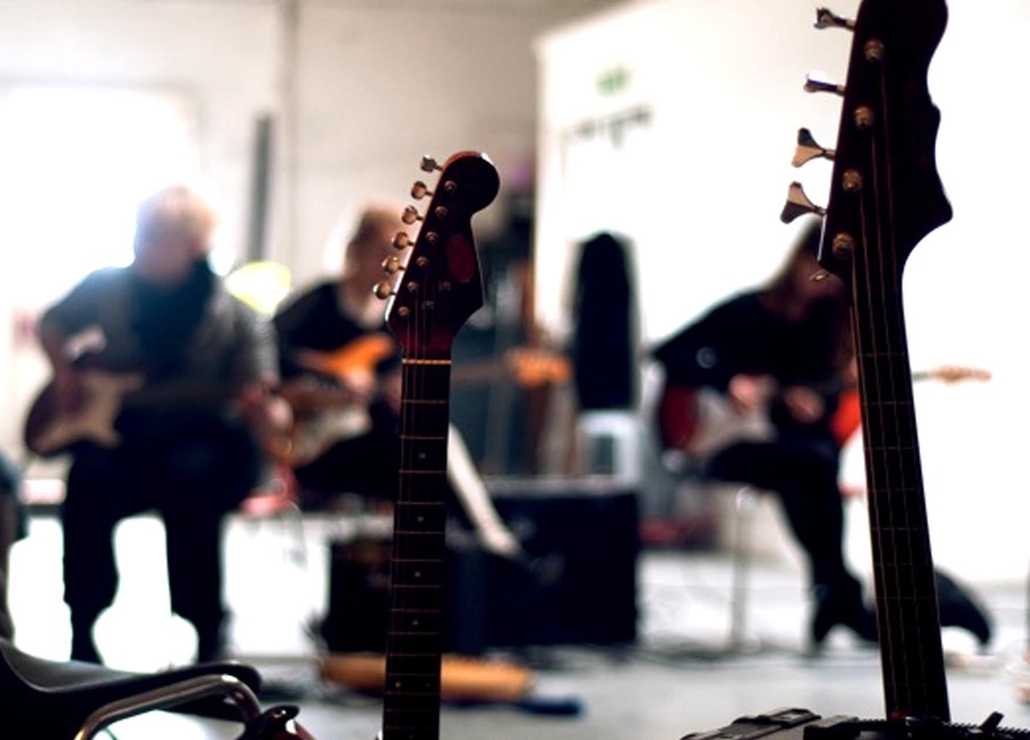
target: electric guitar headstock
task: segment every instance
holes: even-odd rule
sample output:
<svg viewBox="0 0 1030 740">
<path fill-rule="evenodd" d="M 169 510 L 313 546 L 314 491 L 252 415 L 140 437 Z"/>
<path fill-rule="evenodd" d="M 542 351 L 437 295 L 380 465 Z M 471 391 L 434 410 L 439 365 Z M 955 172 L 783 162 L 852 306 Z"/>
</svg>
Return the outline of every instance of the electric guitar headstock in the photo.
<svg viewBox="0 0 1030 740">
<path fill-rule="evenodd" d="M 905 2 L 894 0 L 864 0 L 854 21 L 838 17 L 823 7 L 817 10 L 816 28 L 844 28 L 854 32 L 845 86 L 808 77 L 805 90 L 842 95 L 843 103 L 835 151 L 821 147 L 807 129 L 799 130 L 795 167 L 819 157 L 834 160 L 828 206 L 824 209 L 810 202 L 799 183 L 792 183 L 781 218 L 786 222 L 809 212 L 825 217 L 819 260 L 823 268 L 848 282 L 863 263 L 855 258 L 857 252 L 872 249 L 879 251 L 882 267 L 898 278 L 910 253 L 926 234 L 950 220 L 952 212 L 936 170 L 935 147 L 940 115 L 930 98 L 927 83 L 928 66 L 943 34 L 948 15 L 944 0 Z"/>
<path fill-rule="evenodd" d="M 402 219 L 409 225 L 421 224 L 414 241 L 405 231 L 398 233 L 393 243 L 398 252 L 406 252 L 406 259 L 393 255 L 384 261 L 383 268 L 392 277 L 380 282 L 374 290 L 380 298 L 387 298 L 387 324 L 408 357 L 439 357 L 448 356 L 455 336 L 470 316 L 484 304 L 479 264 L 471 228 L 471 216 L 491 204 L 499 189 L 499 178 L 496 168 L 484 154 L 464 150 L 449 157 L 442 166 L 430 157 L 423 158 L 421 167 L 425 172 L 441 171 L 434 190 L 420 180 L 413 185 L 410 195 L 417 200 L 431 197 L 423 214 L 413 206 L 406 207 Z"/>
</svg>

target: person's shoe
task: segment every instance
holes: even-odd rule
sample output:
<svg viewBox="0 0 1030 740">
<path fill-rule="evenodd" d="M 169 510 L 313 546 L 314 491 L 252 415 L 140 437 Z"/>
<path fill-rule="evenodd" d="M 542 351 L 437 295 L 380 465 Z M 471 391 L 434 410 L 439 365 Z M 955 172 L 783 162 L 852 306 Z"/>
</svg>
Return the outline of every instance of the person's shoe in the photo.
<svg viewBox="0 0 1030 740">
<path fill-rule="evenodd" d="M 950 577 L 936 569 L 935 580 L 939 606 L 939 615 L 941 627 L 958 627 L 971 633 L 977 640 L 981 649 L 987 646 L 992 636 L 991 620 L 985 608 L 974 595 L 966 590 Z"/>
<path fill-rule="evenodd" d="M 857 583 L 855 587 L 832 588 L 825 586 L 817 586 L 815 590 L 815 610 L 810 629 L 811 648 L 813 653 L 818 653 L 832 628 L 839 625 L 849 628 L 862 642 L 875 645 L 878 639 L 875 612 L 866 606 Z"/>
</svg>

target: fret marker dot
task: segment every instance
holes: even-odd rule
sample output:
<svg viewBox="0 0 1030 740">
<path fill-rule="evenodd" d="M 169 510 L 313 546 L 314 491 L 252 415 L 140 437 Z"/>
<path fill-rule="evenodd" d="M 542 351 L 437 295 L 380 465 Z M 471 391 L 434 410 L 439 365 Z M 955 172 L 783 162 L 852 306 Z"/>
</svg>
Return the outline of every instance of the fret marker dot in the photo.
<svg viewBox="0 0 1030 740">
<path fill-rule="evenodd" d="M 401 682 L 402 681 L 396 681 L 395 684 L 395 688 L 400 689 L 402 685 Z"/>
<path fill-rule="evenodd" d="M 419 571 L 415 571 L 414 576 L 416 578 L 420 578 L 421 576 L 421 572 Z"/>
<path fill-rule="evenodd" d="M 424 517 L 420 515 L 420 516 L 417 517 L 417 521 L 420 523 L 424 522 Z"/>
<path fill-rule="evenodd" d="M 420 460 L 425 460 L 426 458 L 426 454 L 424 453 L 419 453 L 418 457 L 419 457 Z"/>
<path fill-rule="evenodd" d="M 412 626 L 414 627 L 418 627 L 419 625 L 419 619 L 418 621 L 417 619 L 412 621 Z"/>
</svg>

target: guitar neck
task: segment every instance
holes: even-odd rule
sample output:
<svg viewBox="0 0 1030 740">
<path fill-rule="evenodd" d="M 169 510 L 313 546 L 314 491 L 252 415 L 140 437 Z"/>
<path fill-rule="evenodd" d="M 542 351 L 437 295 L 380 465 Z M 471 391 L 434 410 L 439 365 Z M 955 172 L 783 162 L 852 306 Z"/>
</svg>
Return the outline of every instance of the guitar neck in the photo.
<svg viewBox="0 0 1030 740">
<path fill-rule="evenodd" d="M 391 582 L 391 599 L 388 623 L 383 725 L 383 740 L 438 740 L 439 726 L 443 593 L 443 567 L 445 551 L 447 439 L 449 420 L 449 391 L 451 366 L 449 356 L 405 359 L 402 367 L 401 456 L 398 497 L 395 504 Z"/>
<path fill-rule="evenodd" d="M 874 575 L 884 688 L 888 715 L 948 717 L 948 704 L 936 592 L 907 345 L 899 284 L 875 286 L 860 280 L 853 291 L 855 328 L 865 450 Z M 855 267 L 869 275 L 881 275 L 876 249 L 859 255 Z"/>
</svg>

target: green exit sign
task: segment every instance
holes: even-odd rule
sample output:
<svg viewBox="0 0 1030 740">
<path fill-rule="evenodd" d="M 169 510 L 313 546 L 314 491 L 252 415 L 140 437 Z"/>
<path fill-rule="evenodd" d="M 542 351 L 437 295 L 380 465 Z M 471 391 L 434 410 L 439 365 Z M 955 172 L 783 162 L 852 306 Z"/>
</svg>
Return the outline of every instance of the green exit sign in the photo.
<svg viewBox="0 0 1030 740">
<path fill-rule="evenodd" d="M 601 95 L 614 95 L 628 87 L 630 79 L 630 73 L 628 69 L 624 67 L 617 67 L 604 72 L 600 75 L 597 81 L 597 86 L 598 90 Z"/>
</svg>

